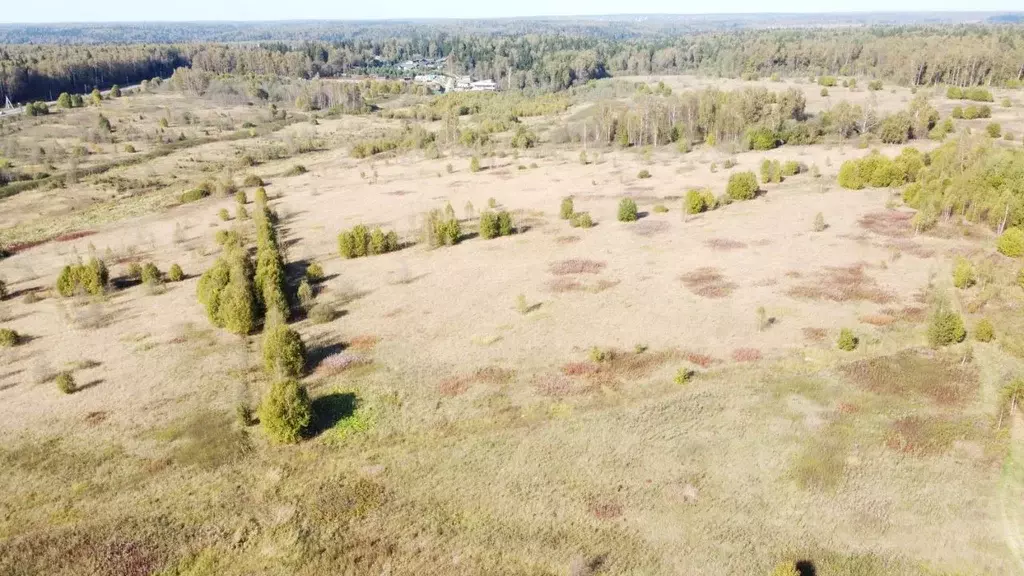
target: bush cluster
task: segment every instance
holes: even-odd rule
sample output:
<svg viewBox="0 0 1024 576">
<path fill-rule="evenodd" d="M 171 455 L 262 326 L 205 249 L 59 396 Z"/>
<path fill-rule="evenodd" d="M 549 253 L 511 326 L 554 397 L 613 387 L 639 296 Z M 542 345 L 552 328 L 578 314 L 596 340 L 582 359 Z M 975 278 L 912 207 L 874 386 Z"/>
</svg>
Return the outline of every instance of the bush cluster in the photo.
<svg viewBox="0 0 1024 576">
<path fill-rule="evenodd" d="M 261 204 L 255 218 L 256 236 L 256 265 L 253 281 L 259 304 L 261 305 L 267 319 L 286 321 L 289 316 L 289 308 L 284 289 L 285 285 L 284 262 L 278 244 L 276 230 L 273 223 L 274 217 L 265 204 Z"/>
<path fill-rule="evenodd" d="M 684 209 L 687 214 L 696 214 L 714 209 L 717 204 L 715 197 L 710 189 L 692 189 L 687 192 L 684 201 Z"/>
<path fill-rule="evenodd" d="M 68 297 L 83 293 L 98 295 L 103 293 L 109 281 L 109 272 L 103 261 L 94 257 L 84 264 L 68 265 L 64 267 L 58 277 L 56 284 L 57 291 L 61 296 Z"/>
<path fill-rule="evenodd" d="M 577 212 L 579 213 L 574 213 L 570 219 L 570 226 L 578 228 L 589 228 L 593 227 L 594 223 L 592 218 L 588 212 Z"/>
<path fill-rule="evenodd" d="M 974 336 L 977 341 L 984 342 L 991 342 L 995 337 L 994 328 L 991 322 L 987 319 L 983 318 L 976 325 L 974 331 Z"/>
<path fill-rule="evenodd" d="M 143 283 L 149 285 L 154 285 L 162 283 L 162 274 L 156 265 L 152 262 L 148 262 L 143 267 L 141 271 L 140 278 Z"/>
<path fill-rule="evenodd" d="M 947 88 L 946 95 L 948 99 L 964 100 L 968 100 L 980 102 L 994 102 L 993 96 L 989 90 L 979 87 L 972 87 L 962 88 L 955 86 L 951 86 Z"/>
<path fill-rule="evenodd" d="M 264 182 L 261 177 L 255 174 L 248 174 L 243 181 L 243 185 L 246 187 L 260 187 L 264 186 Z"/>
<path fill-rule="evenodd" d="M 224 251 L 212 267 L 201 276 L 197 288 L 198 299 L 205 307 L 209 320 L 216 326 L 224 328 L 234 333 L 243 335 L 251 333 L 255 328 L 258 321 L 259 308 L 253 281 L 253 269 L 252 264 L 244 248 L 238 243 L 226 244 Z"/>
<path fill-rule="evenodd" d="M 875 151 L 862 158 L 849 160 L 843 163 L 839 171 L 838 180 L 839 185 L 844 188 L 857 190 L 867 187 L 897 187 L 915 181 L 921 171 L 925 166 L 925 158 L 916 148 L 904 148 L 896 158 L 891 159 Z"/>
<path fill-rule="evenodd" d="M 445 211 L 434 209 L 426 215 L 423 228 L 424 242 L 432 248 L 443 246 L 452 246 L 460 242 L 462 234 L 461 225 L 449 205 Z M 493 207 L 489 202 L 489 206 Z"/>
<path fill-rule="evenodd" d="M 745 171 L 732 174 L 729 179 L 726 191 L 728 197 L 733 200 L 749 200 L 754 198 L 759 190 L 757 178 L 752 171 Z"/>
<path fill-rule="evenodd" d="M 480 214 L 479 223 L 479 234 L 482 239 L 490 239 L 510 235 L 515 232 L 509 212 L 502 210 L 496 213 L 489 210 L 486 210 Z"/>
<path fill-rule="evenodd" d="M 399 244 L 397 235 L 393 230 L 385 233 L 378 227 L 370 231 L 366 226 L 359 224 L 348 230 L 344 230 L 338 234 L 339 253 L 345 258 L 355 258 L 382 254 L 398 250 Z"/>
<path fill-rule="evenodd" d="M 312 409 L 310 400 L 305 388 L 296 380 L 290 378 L 277 381 L 272 385 L 270 391 L 263 399 L 257 411 L 260 422 L 268 436 L 273 440 L 280 443 L 297 443 L 301 438 L 303 433 L 312 421 Z"/>
<path fill-rule="evenodd" d="M 764 159 L 760 168 L 761 182 L 765 184 L 772 183 L 780 183 L 782 179 L 782 171 L 780 162 L 777 160 Z"/>
</svg>

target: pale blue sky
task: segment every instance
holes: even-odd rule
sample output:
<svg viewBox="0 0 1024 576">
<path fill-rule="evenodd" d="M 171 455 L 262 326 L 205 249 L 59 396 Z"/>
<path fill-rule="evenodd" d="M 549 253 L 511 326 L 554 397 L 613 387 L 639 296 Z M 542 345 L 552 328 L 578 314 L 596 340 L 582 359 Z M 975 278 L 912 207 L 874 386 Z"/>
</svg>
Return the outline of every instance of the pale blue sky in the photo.
<svg viewBox="0 0 1024 576">
<path fill-rule="evenodd" d="M 253 20 L 428 18 L 470 18 L 563 15 L 663 13 L 686 14 L 713 13 L 886 11 L 1003 11 L 1024 9 L 1021 0 L 780 0 L 770 3 L 754 0 L 720 0 L 708 2 L 685 2 L 666 0 L 518 0 L 514 1 L 474 0 L 389 0 L 383 1 L 345 0 L 6 0 L 0 11 L 0 23 L 50 22 L 143 21 Z"/>
</svg>

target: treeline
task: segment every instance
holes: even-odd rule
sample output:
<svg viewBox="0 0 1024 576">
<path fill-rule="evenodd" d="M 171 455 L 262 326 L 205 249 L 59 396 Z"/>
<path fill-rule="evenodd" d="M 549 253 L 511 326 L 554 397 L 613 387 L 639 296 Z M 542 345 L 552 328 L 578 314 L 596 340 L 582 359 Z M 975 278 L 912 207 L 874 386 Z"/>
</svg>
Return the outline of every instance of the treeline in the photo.
<svg viewBox="0 0 1024 576">
<path fill-rule="evenodd" d="M 672 74 L 695 72 L 731 77 L 782 75 L 862 75 L 907 85 L 949 84 L 959 86 L 993 85 L 1018 86 L 1024 79 L 1024 28 L 1010 26 L 980 25 L 781 29 L 693 33 L 614 34 L 586 26 L 571 34 L 572 23 L 564 23 L 562 32 L 540 25 L 530 33 L 511 33 L 505 28 L 435 26 L 430 23 L 346 28 L 346 33 L 329 41 L 306 39 L 317 36 L 313 22 L 306 32 L 293 35 L 301 40 L 238 44 L 34 46 L 8 45 L 0 48 L 0 95 L 18 101 L 54 97 L 62 91 L 77 92 L 114 83 L 129 84 L 185 66 L 213 74 L 273 75 L 310 78 L 352 74 L 409 75 L 396 64 L 417 57 L 448 59 L 441 65 L 443 72 L 495 79 L 503 88 L 560 90 L 613 74 Z"/>
</svg>

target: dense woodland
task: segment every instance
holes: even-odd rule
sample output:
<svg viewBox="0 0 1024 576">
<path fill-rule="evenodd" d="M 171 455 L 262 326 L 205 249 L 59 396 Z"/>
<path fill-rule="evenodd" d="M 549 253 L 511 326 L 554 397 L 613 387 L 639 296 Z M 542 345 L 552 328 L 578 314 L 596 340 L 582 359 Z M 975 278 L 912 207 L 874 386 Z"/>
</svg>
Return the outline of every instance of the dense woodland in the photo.
<svg viewBox="0 0 1024 576">
<path fill-rule="evenodd" d="M 14 101 L 53 99 L 61 92 L 87 92 L 94 87 L 133 84 L 147 78 L 169 75 L 176 67 L 189 66 L 207 72 L 307 77 L 352 74 L 401 75 L 395 64 L 415 56 L 434 57 L 450 56 L 445 71 L 494 79 L 505 87 L 560 90 L 608 75 L 698 72 L 729 77 L 833 74 L 870 76 L 905 85 L 951 84 L 956 85 L 1019 85 L 1024 78 L 1024 27 L 1007 25 L 895 26 L 843 29 L 826 28 L 695 32 L 690 34 L 634 33 L 610 25 L 600 33 L 592 27 L 566 27 L 571 33 L 551 32 L 520 34 L 480 26 L 466 30 L 416 25 L 388 28 L 368 25 L 334 41 L 272 41 L 251 43 L 46 45 L 0 45 L 0 98 L 7 95 Z"/>
</svg>

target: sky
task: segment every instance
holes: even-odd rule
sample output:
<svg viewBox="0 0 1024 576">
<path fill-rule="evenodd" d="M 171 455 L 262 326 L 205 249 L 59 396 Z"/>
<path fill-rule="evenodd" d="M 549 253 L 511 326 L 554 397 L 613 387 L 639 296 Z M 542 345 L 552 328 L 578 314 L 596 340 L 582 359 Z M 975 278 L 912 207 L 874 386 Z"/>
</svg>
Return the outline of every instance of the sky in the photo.
<svg viewBox="0 0 1024 576">
<path fill-rule="evenodd" d="M 767 3 L 762 0 L 719 0 L 712 2 L 668 0 L 526 0 L 507 1 L 451 0 L 393 0 L 370 2 L 355 0 L 184 0 L 163 1 L 143 0 L 48 0 L 40 1 L 6 0 L 0 11 L 0 23 L 69 22 L 248 20 L 443 18 L 478 18 L 526 16 L 667 13 L 675 14 L 789 12 L 916 11 L 1004 11 L 1024 9 L 1021 0 L 779 0 Z"/>
</svg>

